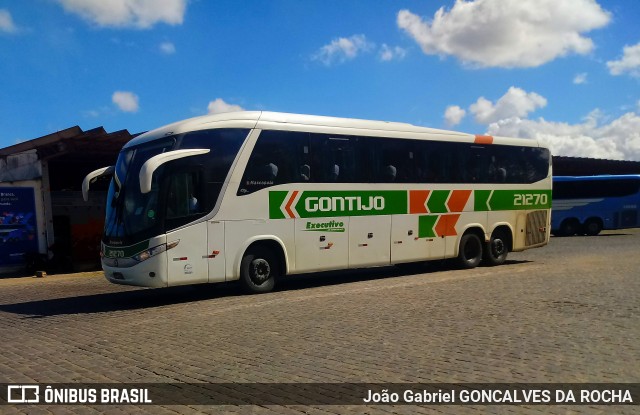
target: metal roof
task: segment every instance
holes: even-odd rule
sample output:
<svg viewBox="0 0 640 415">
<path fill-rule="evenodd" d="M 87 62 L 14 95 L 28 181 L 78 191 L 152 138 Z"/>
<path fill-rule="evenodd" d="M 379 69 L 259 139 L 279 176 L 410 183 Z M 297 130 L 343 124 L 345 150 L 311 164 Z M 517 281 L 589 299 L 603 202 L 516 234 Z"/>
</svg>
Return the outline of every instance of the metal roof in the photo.
<svg viewBox="0 0 640 415">
<path fill-rule="evenodd" d="M 577 157 L 557 156 L 553 156 L 553 174 L 556 176 L 576 176 L 597 175 L 610 174 L 614 175 L 629 174 L 640 174 L 640 161 L 614 160 Z"/>
<path fill-rule="evenodd" d="M 85 131 L 78 126 L 74 126 L 69 128 L 37 138 L 19 143 L 11 146 L 0 149 L 0 157 L 5 157 L 11 155 L 20 153 L 31 150 L 36 150 L 40 159 L 51 159 L 76 154 L 80 157 L 87 154 L 117 154 L 123 145 L 139 134 L 132 135 L 126 130 L 122 130 L 110 133 L 107 133 L 103 127 L 99 127 Z"/>
</svg>

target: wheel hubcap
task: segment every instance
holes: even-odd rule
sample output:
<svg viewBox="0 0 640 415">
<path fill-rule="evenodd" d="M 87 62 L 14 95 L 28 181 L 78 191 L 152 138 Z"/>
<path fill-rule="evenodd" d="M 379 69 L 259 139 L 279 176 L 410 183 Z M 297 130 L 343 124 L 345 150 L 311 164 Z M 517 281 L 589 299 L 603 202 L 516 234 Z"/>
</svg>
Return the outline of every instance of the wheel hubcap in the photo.
<svg viewBox="0 0 640 415">
<path fill-rule="evenodd" d="M 262 259 L 257 259 L 252 262 L 252 270 L 251 277 L 252 281 L 258 284 L 262 284 L 263 283 L 270 278 L 271 269 L 269 264 L 266 260 Z"/>
<path fill-rule="evenodd" d="M 505 246 L 504 242 L 500 239 L 494 239 L 492 243 L 492 250 L 494 254 L 495 257 L 502 255 L 505 251 Z"/>
</svg>

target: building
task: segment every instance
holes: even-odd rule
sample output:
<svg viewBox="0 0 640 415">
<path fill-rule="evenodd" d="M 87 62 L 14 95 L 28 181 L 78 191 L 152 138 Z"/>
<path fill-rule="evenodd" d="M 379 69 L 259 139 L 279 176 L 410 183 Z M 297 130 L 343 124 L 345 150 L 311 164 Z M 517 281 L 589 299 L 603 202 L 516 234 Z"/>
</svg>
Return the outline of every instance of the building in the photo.
<svg viewBox="0 0 640 415">
<path fill-rule="evenodd" d="M 88 203 L 83 201 L 81 191 L 82 180 L 86 174 L 101 167 L 114 165 L 119 151 L 125 143 L 134 137 L 126 130 L 108 133 L 101 127 L 86 131 L 76 126 L 48 135 L 0 149 L 0 272 L 12 271 L 34 263 L 43 266 L 42 261 L 48 260 L 47 267 L 59 270 L 84 270 L 94 268 L 99 264 L 99 250 L 104 221 L 104 210 L 108 180 L 94 184 Z"/>
</svg>

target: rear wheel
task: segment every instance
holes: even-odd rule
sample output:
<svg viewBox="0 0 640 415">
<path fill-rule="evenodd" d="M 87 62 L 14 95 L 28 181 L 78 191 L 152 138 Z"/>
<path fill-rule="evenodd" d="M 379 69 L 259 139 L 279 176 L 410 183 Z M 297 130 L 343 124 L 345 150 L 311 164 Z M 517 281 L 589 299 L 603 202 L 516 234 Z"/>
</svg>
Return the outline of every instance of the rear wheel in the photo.
<svg viewBox="0 0 640 415">
<path fill-rule="evenodd" d="M 485 247 L 483 258 L 483 262 L 485 265 L 494 266 L 503 264 L 506 260 L 509 250 L 509 241 L 507 233 L 503 230 L 498 230 L 493 232 L 490 240 Z"/>
<path fill-rule="evenodd" d="M 257 293 L 265 293 L 271 291 L 275 285 L 275 279 L 279 272 L 279 266 L 276 255 L 269 249 L 258 247 L 256 248 L 250 248 L 245 254 L 241 263 L 241 270 L 240 281 L 245 292 L 254 294 Z"/>
<path fill-rule="evenodd" d="M 456 262 L 459 267 L 467 269 L 474 268 L 480 264 L 483 256 L 483 245 L 479 237 L 471 232 L 462 236 L 460 240 L 459 253 Z"/>
<path fill-rule="evenodd" d="M 597 235 L 601 232 L 602 228 L 602 224 L 600 220 L 597 218 L 589 218 L 585 223 L 583 227 L 584 232 L 586 235 L 593 236 Z"/>
<path fill-rule="evenodd" d="M 576 234 L 578 232 L 579 228 L 579 222 L 575 219 L 566 219 L 561 223 L 560 228 L 560 235 L 565 236 L 572 236 Z"/>
</svg>

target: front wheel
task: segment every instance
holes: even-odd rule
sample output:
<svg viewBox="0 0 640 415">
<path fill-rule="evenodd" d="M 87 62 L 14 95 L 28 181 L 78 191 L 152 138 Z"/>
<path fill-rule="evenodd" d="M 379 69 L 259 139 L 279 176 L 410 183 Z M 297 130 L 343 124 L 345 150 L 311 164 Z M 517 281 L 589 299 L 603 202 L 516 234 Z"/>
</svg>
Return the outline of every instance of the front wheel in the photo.
<svg viewBox="0 0 640 415">
<path fill-rule="evenodd" d="M 481 262 L 483 255 L 483 245 L 479 237 L 474 234 L 470 233 L 462 236 L 460 240 L 459 251 L 457 262 L 458 266 L 465 269 L 469 269 L 477 267 Z"/>
<path fill-rule="evenodd" d="M 560 228 L 560 235 L 565 236 L 572 236 L 576 234 L 578 232 L 579 228 L 579 223 L 576 219 L 570 218 L 572 219 L 566 219 L 561 223 Z"/>
<path fill-rule="evenodd" d="M 241 270 L 240 281 L 245 292 L 253 294 L 270 292 L 275 285 L 275 278 L 279 273 L 278 263 L 275 256 L 270 250 L 263 248 L 251 248 L 245 254 L 241 263 Z"/>
<path fill-rule="evenodd" d="M 508 241 L 506 233 L 503 231 L 498 231 L 493 233 L 488 243 L 485 247 L 483 258 L 484 264 L 491 266 L 501 265 L 505 262 L 509 251 Z"/>
</svg>

